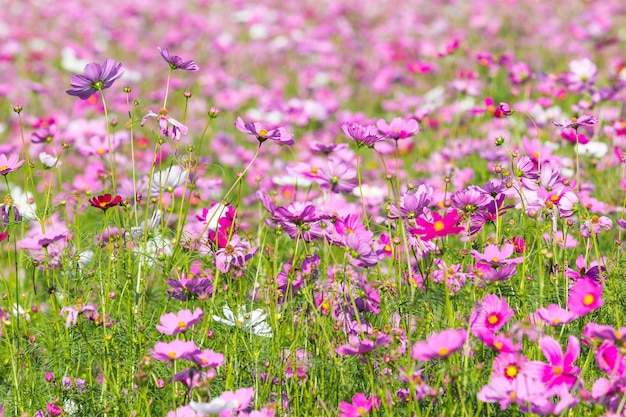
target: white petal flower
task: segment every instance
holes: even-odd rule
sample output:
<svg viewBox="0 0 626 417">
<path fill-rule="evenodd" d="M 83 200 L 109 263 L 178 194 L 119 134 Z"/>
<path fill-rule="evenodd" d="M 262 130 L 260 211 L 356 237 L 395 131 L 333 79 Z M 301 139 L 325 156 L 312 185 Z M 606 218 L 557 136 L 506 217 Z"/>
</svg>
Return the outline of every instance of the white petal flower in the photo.
<svg viewBox="0 0 626 417">
<path fill-rule="evenodd" d="M 205 415 L 217 415 L 224 411 L 230 410 L 238 407 L 238 403 L 233 400 L 227 402 L 220 398 L 216 398 L 208 403 L 203 403 L 192 401 L 189 404 L 193 411 Z"/>
<path fill-rule="evenodd" d="M 267 316 L 261 309 L 256 309 L 249 313 L 248 314 L 245 304 L 238 309 L 236 320 L 232 309 L 227 305 L 223 307 L 223 311 L 225 318 L 213 315 L 213 320 L 231 326 L 239 327 L 241 329 L 258 336 L 267 337 L 272 337 L 272 330 L 270 325 L 266 322 Z"/>
</svg>

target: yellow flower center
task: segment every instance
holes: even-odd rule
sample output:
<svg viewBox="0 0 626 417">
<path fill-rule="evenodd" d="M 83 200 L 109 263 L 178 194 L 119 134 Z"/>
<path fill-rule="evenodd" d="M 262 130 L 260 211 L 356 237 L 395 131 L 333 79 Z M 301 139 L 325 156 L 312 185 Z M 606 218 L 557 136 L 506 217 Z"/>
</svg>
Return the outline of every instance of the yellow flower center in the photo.
<svg viewBox="0 0 626 417">
<path fill-rule="evenodd" d="M 260 131 L 259 129 L 258 135 L 262 137 L 266 137 L 268 133 L 269 132 L 265 129 L 261 129 Z"/>
<path fill-rule="evenodd" d="M 555 318 L 551 321 L 555 324 L 557 324 L 561 323 L 561 320 L 557 318 Z"/>
<path fill-rule="evenodd" d="M 366 411 L 364 407 L 361 406 L 357 408 L 357 413 L 359 416 L 364 415 L 365 415 Z"/>
<path fill-rule="evenodd" d="M 499 321 L 498 315 L 492 314 L 488 316 L 487 320 L 489 324 L 494 325 L 498 323 Z"/>
<path fill-rule="evenodd" d="M 553 370 L 554 374 L 558 376 L 562 374 L 563 372 L 562 368 L 560 367 L 553 367 Z"/>
<path fill-rule="evenodd" d="M 583 303 L 585 306 L 589 306 L 593 304 L 595 300 L 595 298 L 593 294 L 586 294 L 583 299 Z"/>
<path fill-rule="evenodd" d="M 499 262 L 499 258 L 495 256 L 492 258 L 492 262 L 497 263 Z"/>
<path fill-rule="evenodd" d="M 179 321 L 178 324 L 178 328 L 182 329 L 186 327 L 186 323 L 183 321 Z"/>
<path fill-rule="evenodd" d="M 5 166 L 1 166 L 0 169 L 0 171 L 4 171 L 9 169 L 9 168 L 6 164 Z"/>
<path fill-rule="evenodd" d="M 441 221 L 436 221 L 433 225 L 433 227 L 435 231 L 440 231 L 444 229 L 445 227 L 444 223 Z"/>
<path fill-rule="evenodd" d="M 100 148 L 96 150 L 96 153 L 99 155 L 103 155 L 106 151 L 105 149 Z"/>
<path fill-rule="evenodd" d="M 508 377 L 512 378 L 516 377 L 516 376 L 518 372 L 518 367 L 515 365 L 510 365 L 506 367 L 505 373 Z"/>
<path fill-rule="evenodd" d="M 450 350 L 448 348 L 442 347 L 444 348 L 440 348 L 438 351 L 439 356 L 445 356 L 450 353 Z"/>
<path fill-rule="evenodd" d="M 177 356 L 176 352 L 170 352 L 166 355 L 169 356 L 171 358 L 175 358 Z"/>
<path fill-rule="evenodd" d="M 493 343 L 494 347 L 498 350 L 501 350 L 503 347 L 503 343 L 498 341 L 496 341 Z"/>
</svg>

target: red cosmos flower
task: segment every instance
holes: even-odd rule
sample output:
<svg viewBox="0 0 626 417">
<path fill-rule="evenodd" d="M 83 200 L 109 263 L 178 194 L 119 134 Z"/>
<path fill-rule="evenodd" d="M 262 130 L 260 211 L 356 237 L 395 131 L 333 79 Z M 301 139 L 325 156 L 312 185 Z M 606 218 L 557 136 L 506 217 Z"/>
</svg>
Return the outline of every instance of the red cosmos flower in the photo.
<svg viewBox="0 0 626 417">
<path fill-rule="evenodd" d="M 121 202 L 121 196 L 117 195 L 113 199 L 111 194 L 105 194 L 93 198 L 89 200 L 90 204 L 94 207 L 99 208 L 105 211 L 109 208 L 119 205 Z"/>
<path fill-rule="evenodd" d="M 432 212 L 433 222 L 431 223 L 420 217 L 417 222 L 418 227 L 411 229 L 411 233 L 422 235 L 422 240 L 430 240 L 436 237 L 442 237 L 451 234 L 457 234 L 463 231 L 465 229 L 461 226 L 457 226 L 463 215 L 459 215 L 456 210 L 453 210 L 443 216 L 436 212 Z"/>
</svg>

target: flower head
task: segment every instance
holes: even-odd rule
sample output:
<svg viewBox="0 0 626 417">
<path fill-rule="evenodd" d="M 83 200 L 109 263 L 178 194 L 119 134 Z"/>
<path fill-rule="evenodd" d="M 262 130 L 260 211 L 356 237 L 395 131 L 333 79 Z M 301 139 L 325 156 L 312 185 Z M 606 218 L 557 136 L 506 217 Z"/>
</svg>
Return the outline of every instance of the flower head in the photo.
<svg viewBox="0 0 626 417">
<path fill-rule="evenodd" d="M 111 194 L 103 194 L 105 195 L 96 196 L 89 200 L 90 204 L 94 207 L 101 209 L 105 211 L 109 208 L 119 205 L 121 202 L 121 196 L 118 195 L 113 198 Z"/>
<path fill-rule="evenodd" d="M 199 67 L 195 63 L 195 62 L 191 60 L 187 61 L 183 61 L 181 57 L 176 55 L 172 55 L 167 48 L 159 48 L 158 49 L 161 54 L 163 58 L 169 65 L 172 70 L 181 69 L 191 71 L 198 71 Z"/>
<path fill-rule="evenodd" d="M 285 129 L 281 127 L 273 130 L 268 130 L 262 127 L 260 123 L 256 123 L 244 122 L 242 118 L 238 117 L 235 123 L 235 127 L 240 131 L 255 136 L 261 145 L 267 138 L 279 143 L 291 146 L 295 143 L 292 134 L 287 134 Z"/>
<path fill-rule="evenodd" d="M 376 409 L 380 406 L 380 399 L 372 394 L 368 399 L 364 393 L 358 393 L 352 397 L 352 404 L 344 401 L 340 403 L 339 408 L 340 412 L 339 417 L 356 417 L 363 416 L 369 413 L 371 410 Z"/>
<path fill-rule="evenodd" d="M 430 240 L 436 237 L 443 237 L 452 234 L 457 234 L 463 231 L 465 228 L 455 225 L 460 221 L 461 217 L 456 210 L 452 210 L 443 217 L 437 212 L 433 212 L 433 223 L 429 222 L 423 218 L 419 218 L 417 221 L 418 228 L 411 229 L 411 233 L 422 235 L 422 240 Z"/>
<path fill-rule="evenodd" d="M 199 322 L 204 314 L 202 310 L 198 306 L 193 313 L 189 310 L 182 310 L 177 313 L 168 313 L 160 317 L 160 324 L 155 325 L 157 329 L 161 334 L 172 335 L 186 331 L 191 326 Z"/>
<path fill-rule="evenodd" d="M 376 125 L 380 134 L 390 139 L 398 140 L 408 138 L 414 136 L 420 129 L 418 122 L 413 119 L 406 120 L 398 117 L 393 119 L 389 124 L 383 119 L 378 120 Z"/>
<path fill-rule="evenodd" d="M 176 141 L 180 140 L 181 135 L 185 135 L 188 133 L 188 129 L 185 125 L 173 118 L 167 116 L 167 109 L 161 109 L 158 115 L 150 110 L 148 112 L 142 119 L 141 126 L 145 124 L 148 118 L 153 118 L 158 120 L 159 126 L 161 129 L 161 135 L 164 137 L 170 137 Z M 172 125 L 172 132 L 170 136 L 170 134 L 168 124 Z"/>
<path fill-rule="evenodd" d="M 246 306 L 244 305 L 239 308 L 236 318 L 230 307 L 226 305 L 223 308 L 224 318 L 214 315 L 212 316 L 215 321 L 231 326 L 239 327 L 255 335 L 266 337 L 272 337 L 272 331 L 270 325 L 265 321 L 267 316 L 260 308 L 247 313 Z"/>
<path fill-rule="evenodd" d="M 596 282 L 590 278 L 582 278 L 577 281 L 575 285 L 571 288 L 568 303 L 569 310 L 575 313 L 580 317 L 596 309 L 601 307 L 604 303 L 602 296 L 603 289 L 602 284 Z"/>
<path fill-rule="evenodd" d="M 121 77 L 124 73 L 124 69 L 121 63 L 117 62 L 108 57 L 102 65 L 93 62 L 86 65 L 83 75 L 73 75 L 71 79 L 71 84 L 72 88 L 66 91 L 67 95 L 76 96 L 83 100 L 87 99 L 97 92 L 111 87 L 114 81 Z"/>
<path fill-rule="evenodd" d="M 0 174 L 5 176 L 10 173 L 16 171 L 24 162 L 24 160 L 19 161 L 19 155 L 15 154 L 11 154 L 8 158 L 5 154 L 0 154 Z"/>
<path fill-rule="evenodd" d="M 440 359 L 445 358 L 451 355 L 461 348 L 467 339 L 467 331 L 464 329 L 459 330 L 453 329 L 446 329 L 436 334 L 432 335 L 425 341 L 419 341 L 412 346 L 411 353 L 411 358 L 423 361 L 427 361 L 433 359 Z"/>
</svg>

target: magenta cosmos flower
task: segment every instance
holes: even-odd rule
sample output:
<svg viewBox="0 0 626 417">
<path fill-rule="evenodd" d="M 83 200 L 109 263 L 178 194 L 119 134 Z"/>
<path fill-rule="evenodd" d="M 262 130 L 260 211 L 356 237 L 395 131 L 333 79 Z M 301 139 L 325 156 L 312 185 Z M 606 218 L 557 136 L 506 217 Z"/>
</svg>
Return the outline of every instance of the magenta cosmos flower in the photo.
<svg viewBox="0 0 626 417">
<path fill-rule="evenodd" d="M 467 332 L 464 328 L 459 330 L 453 329 L 447 329 L 436 334 L 432 335 L 425 341 L 421 341 L 414 344 L 411 350 L 411 358 L 423 361 L 427 361 L 433 359 L 440 359 L 445 358 L 451 355 L 461 348 L 467 339 Z"/>
<path fill-rule="evenodd" d="M 389 343 L 391 339 L 390 336 L 383 334 L 378 334 L 375 340 L 368 339 L 360 340 L 358 336 L 354 335 L 349 336 L 349 343 L 341 346 L 335 349 L 335 353 L 342 355 L 363 355 Z"/>
<path fill-rule="evenodd" d="M 549 336 L 544 336 L 538 340 L 539 345 L 544 355 L 549 362 L 548 364 L 542 362 L 534 361 L 528 362 L 525 369 L 529 375 L 539 378 L 550 388 L 561 384 L 565 384 L 570 388 L 576 383 L 580 369 L 573 365 L 580 353 L 580 347 L 578 339 L 570 334 L 569 339 L 569 344 L 564 355 L 561 346 L 558 341 Z"/>
<path fill-rule="evenodd" d="M 181 57 L 176 55 L 172 55 L 167 48 L 162 48 L 158 47 L 159 52 L 163 58 L 169 65 L 172 70 L 180 69 L 184 70 L 193 71 L 198 71 L 199 67 L 192 60 L 184 61 Z"/>
<path fill-rule="evenodd" d="M 340 403 L 339 408 L 340 412 L 339 417 L 356 417 L 363 416 L 369 413 L 371 410 L 376 409 L 380 406 L 380 399 L 372 394 L 368 399 L 364 393 L 358 393 L 352 397 L 352 403 L 344 402 L 346 401 Z"/>
<path fill-rule="evenodd" d="M 584 278 L 577 281 L 575 285 L 571 288 L 568 301 L 568 306 L 569 310 L 575 313 L 580 317 L 596 309 L 601 307 L 604 303 L 602 299 L 602 295 L 603 289 L 602 285 L 589 278 Z"/>
<path fill-rule="evenodd" d="M 235 127 L 240 131 L 255 136 L 261 145 L 267 138 L 279 143 L 291 146 L 295 143 L 292 134 L 287 134 L 285 129 L 281 127 L 273 130 L 268 130 L 262 127 L 260 123 L 256 123 L 244 122 L 242 118 L 238 117 L 235 123 Z"/>
<path fill-rule="evenodd" d="M 410 230 L 414 234 L 422 235 L 422 240 L 431 240 L 436 237 L 443 237 L 452 234 L 457 234 L 463 231 L 464 227 L 456 226 L 461 219 L 462 215 L 459 215 L 456 210 L 452 210 L 443 217 L 437 212 L 432 212 L 433 222 L 429 222 L 423 218 L 418 218 L 417 223 L 418 227 Z"/>
<path fill-rule="evenodd" d="M 393 119 L 389 125 L 383 118 L 377 121 L 376 125 L 380 134 L 390 139 L 398 140 L 408 138 L 413 136 L 419 132 L 419 125 L 417 121 L 413 119 L 407 120 L 398 117 Z"/>
<path fill-rule="evenodd" d="M 514 312 L 509 306 L 505 298 L 500 299 L 499 297 L 493 294 L 488 294 L 474 309 L 470 318 L 470 325 L 472 333 L 475 334 L 486 330 L 496 334 L 512 316 Z"/>
<path fill-rule="evenodd" d="M 121 63 L 117 62 L 110 58 L 107 58 L 103 65 L 92 63 L 87 64 L 84 71 L 84 75 L 73 75 L 71 78 L 71 84 L 72 88 L 66 91 L 67 95 L 76 96 L 83 100 L 87 99 L 97 92 L 108 88 L 112 86 L 113 82 L 123 75 L 124 71 Z"/>
<path fill-rule="evenodd" d="M 23 165 L 24 160 L 19 161 L 19 155 L 15 154 L 11 154 L 8 158 L 5 154 L 0 154 L 0 174 L 5 176 L 10 173 L 15 171 Z"/>
<path fill-rule="evenodd" d="M 177 313 L 168 313 L 160 317 L 160 324 L 155 325 L 157 329 L 161 334 L 172 335 L 186 331 L 191 326 L 199 322 L 204 315 L 203 311 L 199 307 L 194 310 L 193 314 L 190 310 L 182 310 Z"/>
</svg>

